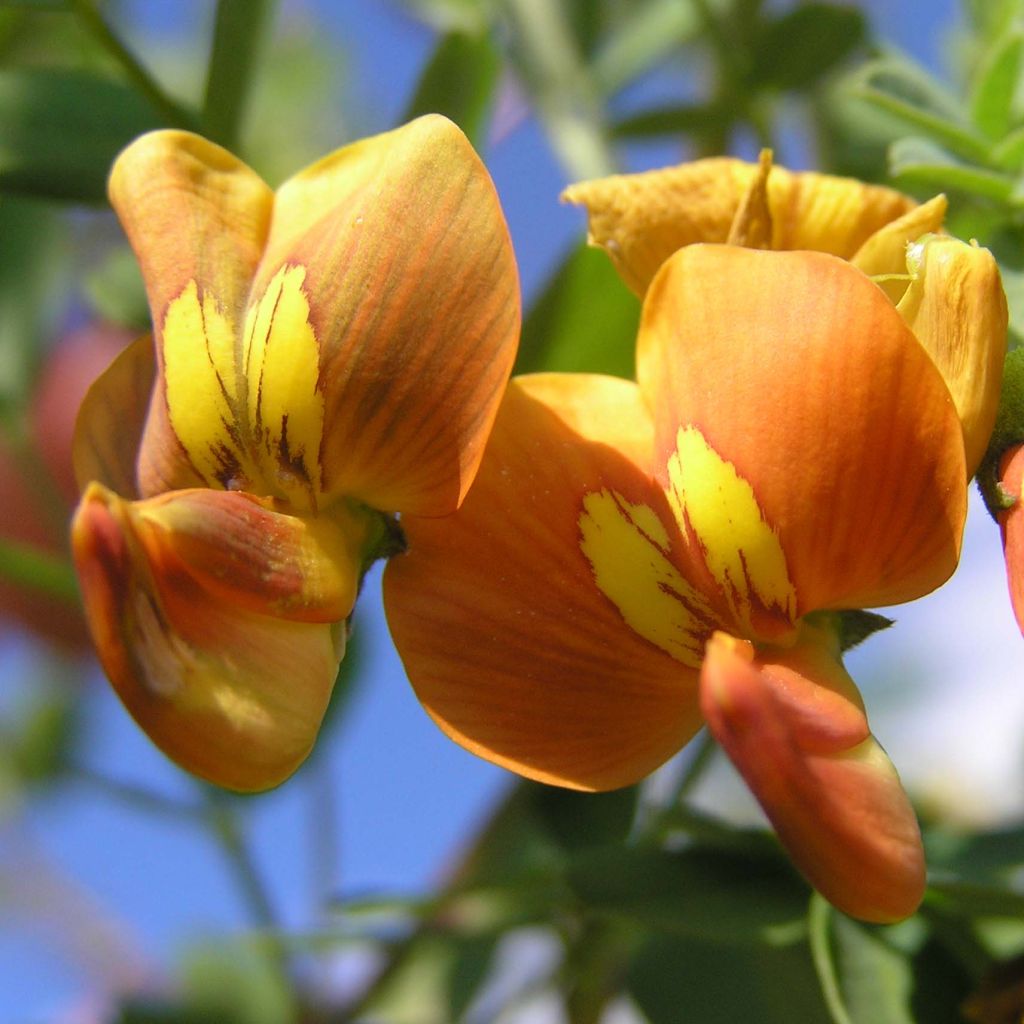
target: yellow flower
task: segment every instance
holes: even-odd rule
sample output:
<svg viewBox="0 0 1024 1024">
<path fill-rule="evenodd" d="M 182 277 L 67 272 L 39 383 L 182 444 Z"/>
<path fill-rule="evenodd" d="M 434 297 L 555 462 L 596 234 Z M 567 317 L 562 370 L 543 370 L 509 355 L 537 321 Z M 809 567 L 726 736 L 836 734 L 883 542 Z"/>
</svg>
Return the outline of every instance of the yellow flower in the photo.
<svg viewBox="0 0 1024 1024">
<path fill-rule="evenodd" d="M 250 791 L 278 783 L 301 763 L 315 739 L 344 649 L 346 627 L 366 565 L 387 550 L 396 512 L 441 516 L 458 508 L 474 476 L 513 360 L 520 323 L 517 275 L 506 227 L 489 175 L 460 131 L 443 117 L 432 116 L 338 150 L 272 191 L 254 172 L 221 148 L 189 133 L 166 131 L 143 136 L 121 154 L 112 171 L 109 194 L 143 269 L 156 341 L 142 339 L 111 366 L 84 402 L 76 437 L 76 472 L 84 492 L 73 525 L 73 546 L 91 631 L 104 669 L 130 712 L 161 748 L 186 769 L 228 787 Z"/>
<path fill-rule="evenodd" d="M 862 701 L 839 656 L 839 611 L 907 602 L 939 586 L 956 566 L 966 507 L 965 431 L 946 380 L 930 353 L 938 338 L 973 337 L 971 325 L 949 323 L 960 301 L 932 286 L 942 276 L 931 247 L 961 244 L 928 240 L 906 268 L 908 232 L 934 231 L 942 200 L 918 209 L 892 192 L 819 176 L 783 176 L 785 204 L 779 208 L 767 171 L 715 160 L 668 173 L 699 183 L 670 210 L 622 201 L 621 182 L 576 187 L 570 197 L 611 189 L 627 207 L 631 226 L 612 230 L 606 213 L 591 208 L 592 230 L 645 296 L 637 346 L 638 382 L 591 375 L 535 375 L 512 380 L 473 489 L 459 512 L 442 519 L 403 516 L 409 547 L 385 572 L 385 604 L 394 637 L 420 701 L 448 735 L 483 757 L 539 781 L 588 790 L 613 789 L 639 780 L 679 749 L 705 721 L 743 774 L 802 872 L 835 905 L 866 920 L 893 921 L 913 911 L 924 892 L 924 863 L 916 819 L 890 762 L 870 733 Z M 964 245 L 953 251 L 965 292 L 989 297 L 982 313 L 1005 332 L 1005 308 L 990 255 Z M 899 305 L 857 265 L 825 251 L 768 251 L 703 241 L 708 237 L 871 253 L 871 274 L 901 272 Z M 656 228 L 671 222 L 674 233 L 667 243 Z"/>
</svg>

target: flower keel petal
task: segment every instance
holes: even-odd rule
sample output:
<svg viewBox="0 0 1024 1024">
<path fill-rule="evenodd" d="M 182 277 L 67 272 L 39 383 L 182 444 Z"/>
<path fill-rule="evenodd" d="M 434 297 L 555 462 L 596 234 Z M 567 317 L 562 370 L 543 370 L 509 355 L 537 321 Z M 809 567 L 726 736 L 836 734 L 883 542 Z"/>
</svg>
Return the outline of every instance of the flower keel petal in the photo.
<svg viewBox="0 0 1024 1024">
<path fill-rule="evenodd" d="M 914 912 L 924 893 L 925 867 L 917 820 L 890 761 L 870 734 L 858 692 L 821 633 L 806 625 L 801 643 L 790 651 L 756 654 L 750 644 L 719 633 L 709 642 L 701 677 L 701 705 L 710 728 L 757 797 L 794 861 L 815 888 L 839 909 L 863 920 L 884 923 L 899 920 Z"/>
<path fill-rule="evenodd" d="M 125 502 L 96 484 L 84 494 L 73 523 L 72 546 L 90 628 L 103 667 L 127 709 L 156 744 L 182 767 L 217 784 L 246 792 L 276 785 L 294 771 L 309 752 L 326 709 L 343 645 L 343 626 L 318 620 L 350 603 L 347 595 L 330 594 L 329 577 L 309 577 L 288 563 L 279 545 L 251 569 L 250 579 L 227 579 L 220 588 L 208 586 L 242 548 L 258 558 L 258 548 L 249 542 L 250 524 L 237 527 L 223 557 L 202 570 L 188 562 L 204 548 L 200 513 L 222 513 L 194 491 L 138 504 Z M 262 613 L 257 589 L 247 590 L 247 583 L 262 571 L 272 575 L 262 606 L 290 616 Z M 196 527 L 179 546 L 170 531 L 190 524 Z M 245 495 L 218 495 L 218 499 L 252 504 Z M 297 539 L 290 554 L 301 558 L 304 544 Z M 318 614 L 310 611 L 317 599 L 322 604 Z M 167 511 L 179 499 L 184 509 Z M 205 500 L 194 507 L 196 493 Z"/>
</svg>

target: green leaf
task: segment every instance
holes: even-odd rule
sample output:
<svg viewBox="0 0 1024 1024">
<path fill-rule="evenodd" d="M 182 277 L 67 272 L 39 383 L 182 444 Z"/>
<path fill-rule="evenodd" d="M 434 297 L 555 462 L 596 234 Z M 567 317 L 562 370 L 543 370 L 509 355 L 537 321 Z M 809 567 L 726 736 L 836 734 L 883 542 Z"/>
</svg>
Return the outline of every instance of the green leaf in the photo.
<svg viewBox="0 0 1024 1024">
<path fill-rule="evenodd" d="M 948 148 L 961 157 L 981 163 L 988 161 L 990 143 L 970 125 L 967 114 L 958 101 L 927 73 L 905 59 L 889 58 L 867 64 L 859 73 L 851 78 L 851 91 L 901 121 L 909 130 L 923 133 L 927 138 Z"/>
<path fill-rule="evenodd" d="M 434 112 L 444 114 L 460 126 L 477 148 L 483 143 L 501 67 L 501 57 L 489 34 L 471 35 L 460 32 L 452 32 L 442 38 L 420 78 L 415 94 L 402 120 L 407 121 L 422 114 Z"/>
<path fill-rule="evenodd" d="M 757 40 L 748 80 L 756 87 L 773 87 L 781 89 L 802 89 L 813 85 L 861 45 L 865 37 L 866 25 L 864 14 L 852 7 L 840 7 L 814 2 L 803 4 L 765 24 Z"/>
<path fill-rule="evenodd" d="M 487 29 L 493 17 L 494 0 L 401 0 L 402 4 L 412 13 L 442 33 L 460 32 L 478 35 Z"/>
<path fill-rule="evenodd" d="M 833 936 L 837 974 L 845 1005 L 852 1024 L 915 1024 L 915 1017 L 910 1009 L 915 986 L 912 960 L 908 955 L 888 944 L 880 930 L 868 928 L 836 912 L 833 916 Z"/>
<path fill-rule="evenodd" d="M 634 352 L 640 307 L 639 300 L 624 286 L 606 255 L 582 244 L 571 252 L 534 305 L 524 323 L 519 353 L 515 367 L 516 373 L 550 370 L 573 372 L 601 372 L 629 378 L 634 377 Z"/>
<path fill-rule="evenodd" d="M 964 163 L 929 139 L 906 137 L 894 143 L 889 151 L 890 175 L 903 187 L 914 187 L 938 191 L 958 191 L 969 195 L 1010 205 L 1022 205 L 1014 197 L 1015 182 L 1007 175 L 981 167 Z"/>
<path fill-rule="evenodd" d="M 139 134 L 164 124 L 150 105 L 130 88 L 112 80 L 88 73 L 61 69 L 21 68 L 0 70 L 0 189 L 43 197 L 97 203 L 104 201 L 107 175 L 115 155 Z"/>
<path fill-rule="evenodd" d="M 27 783 L 37 783 L 49 781 L 60 775 L 67 769 L 77 721 L 73 702 L 68 694 L 58 691 L 51 695 L 38 698 L 26 714 L 20 717 L 17 724 L 17 733 L 11 746 L 13 768 L 20 779 Z"/>
<path fill-rule="evenodd" d="M 1024 69 L 1024 33 L 1018 30 L 1006 36 L 990 54 L 979 69 L 970 96 L 971 119 L 978 129 L 993 140 L 1001 140 L 1018 122 L 1018 107 L 1022 73 Z"/>
<path fill-rule="evenodd" d="M 276 0 L 218 0 L 213 39 L 208 67 L 202 119 L 204 135 L 230 149 L 237 148 L 240 126 L 244 117 L 250 90 L 276 6 Z"/>
<path fill-rule="evenodd" d="M 610 847 L 581 852 L 569 863 L 568 882 L 573 891 L 591 913 L 627 919 L 641 926 L 722 943 L 751 942 L 785 943 L 799 940 L 803 934 L 807 889 L 781 857 L 757 857 L 696 848 L 673 852 L 637 847 Z"/>
<path fill-rule="evenodd" d="M 833 1024 L 822 1001 L 805 942 L 782 947 L 761 945 L 716 945 L 694 938 L 659 935 L 648 942 L 633 961 L 626 978 L 626 988 L 651 1024 L 676 1024 L 683 1021 L 704 1024 Z"/>
</svg>

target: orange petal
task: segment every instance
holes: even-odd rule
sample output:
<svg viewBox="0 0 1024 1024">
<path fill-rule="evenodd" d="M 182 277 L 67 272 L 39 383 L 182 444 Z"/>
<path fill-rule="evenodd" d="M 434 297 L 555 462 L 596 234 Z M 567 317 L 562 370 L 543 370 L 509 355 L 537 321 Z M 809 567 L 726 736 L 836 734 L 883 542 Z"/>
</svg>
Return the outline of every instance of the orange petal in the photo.
<svg viewBox="0 0 1024 1024">
<path fill-rule="evenodd" d="M 235 463 L 244 462 L 239 439 L 232 434 L 239 402 L 236 354 L 252 280 L 267 238 L 274 194 L 255 173 L 223 149 L 195 135 L 178 131 L 157 131 L 140 137 L 119 156 L 110 175 L 110 197 L 140 262 L 153 317 L 160 377 L 160 396 L 154 403 L 140 454 L 139 481 L 144 496 L 182 487 L 222 483 L 232 473 L 244 475 Z"/>
<path fill-rule="evenodd" d="M 700 242 L 726 242 L 735 214 L 758 172 L 756 165 L 729 158 L 713 158 L 662 170 L 632 175 L 621 175 L 573 185 L 563 193 L 563 200 L 588 207 L 590 243 L 605 248 L 627 285 L 642 297 L 661 264 L 680 247 Z M 816 249 L 849 258 L 875 231 L 913 207 L 913 201 L 893 191 L 847 179 L 811 173 L 794 173 L 774 166 L 767 182 L 772 225 L 771 249 Z"/>
<path fill-rule="evenodd" d="M 638 378 L 656 414 L 657 470 L 668 487 L 699 493 L 713 482 L 703 478 L 706 465 L 742 482 L 749 492 L 745 501 L 764 522 L 748 531 L 777 566 L 768 535 L 776 535 L 796 600 L 789 620 L 818 608 L 869 607 L 913 599 L 943 583 L 956 565 L 966 505 L 963 441 L 952 400 L 940 374 L 884 295 L 868 278 L 836 258 L 815 252 L 767 252 L 720 246 L 690 246 L 671 258 L 653 283 L 645 301 L 638 343 Z M 693 432 L 708 452 L 696 462 L 684 457 L 682 441 Z M 697 480 L 678 480 L 680 474 L 698 473 Z M 769 573 L 782 586 L 782 573 Z"/>
<path fill-rule="evenodd" d="M 152 340 L 148 335 L 138 339 L 121 352 L 91 386 L 81 404 L 75 426 L 73 445 L 73 459 L 76 480 L 81 491 L 94 480 L 124 497 L 137 497 L 136 461 L 150 403 L 156 371 Z"/>
<path fill-rule="evenodd" d="M 325 434 L 321 457 L 324 492 L 354 496 L 377 508 L 431 516 L 455 510 L 472 481 L 514 358 L 520 319 L 517 272 L 505 222 L 490 177 L 460 130 L 445 118 L 432 114 L 394 131 L 345 147 L 285 183 L 278 191 L 269 241 L 253 294 L 259 295 L 287 265 L 302 273 L 301 291 L 308 300 L 310 323 L 319 348 Z"/>
<path fill-rule="evenodd" d="M 701 678 L 701 706 L 711 729 L 758 799 L 792 858 L 813 886 L 842 911 L 867 921 L 887 923 L 909 916 L 919 904 L 925 888 L 925 866 L 917 820 L 889 759 L 871 735 L 858 692 L 822 633 L 806 626 L 800 645 L 790 650 L 756 654 L 750 644 L 719 633 L 709 642 Z"/>
<path fill-rule="evenodd" d="M 330 617 L 348 614 L 356 589 L 349 565 L 330 561 L 303 522 L 272 512 L 248 495 L 208 491 L 181 492 L 142 502 L 124 502 L 96 483 L 85 492 L 72 524 L 72 545 L 90 629 L 104 669 L 126 707 L 155 743 L 182 767 L 210 781 L 236 790 L 259 790 L 278 784 L 295 770 L 309 752 L 326 709 L 343 647 L 344 627 Z M 222 550 L 216 553 L 214 531 L 221 534 Z"/>
<path fill-rule="evenodd" d="M 997 263 L 989 250 L 948 237 L 931 235 L 910 248 L 907 262 L 914 276 L 897 308 L 940 371 L 952 395 L 962 425 L 968 478 L 973 476 L 984 455 L 995 424 L 1007 344 L 1008 310 Z"/>
<path fill-rule="evenodd" d="M 998 518 L 1001 530 L 1011 602 L 1019 627 L 1024 635 L 1024 445 L 1019 445 L 1005 453 L 1000 463 L 1000 484 L 1005 493 L 1015 501 L 1011 507 L 999 513 Z"/>
<path fill-rule="evenodd" d="M 555 374 L 518 378 L 510 385 L 476 481 L 459 512 L 442 519 L 403 517 L 410 550 L 390 561 L 384 576 L 385 607 L 393 636 L 419 700 L 447 734 L 473 752 L 530 778 L 580 789 L 610 789 L 639 780 L 680 748 L 699 726 L 694 670 L 665 651 L 672 643 L 656 620 L 647 639 L 628 624 L 623 614 L 638 611 L 629 594 L 615 593 L 616 601 L 597 585 L 595 574 L 614 573 L 614 547 L 588 558 L 584 533 L 607 528 L 631 537 L 641 565 L 619 567 L 656 574 L 665 568 L 672 518 L 662 493 L 637 462 L 646 459 L 651 440 L 651 424 L 635 384 L 608 377 Z M 604 502 L 610 505 L 587 519 L 586 500 Z M 680 620 L 688 623 L 686 608 L 679 602 Z"/>
</svg>

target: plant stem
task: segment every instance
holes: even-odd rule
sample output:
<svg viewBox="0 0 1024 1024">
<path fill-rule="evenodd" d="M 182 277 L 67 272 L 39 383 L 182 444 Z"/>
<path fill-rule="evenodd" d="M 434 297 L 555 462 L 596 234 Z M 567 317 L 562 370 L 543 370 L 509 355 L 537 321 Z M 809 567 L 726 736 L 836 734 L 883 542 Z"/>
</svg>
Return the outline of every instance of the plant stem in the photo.
<svg viewBox="0 0 1024 1024">
<path fill-rule="evenodd" d="M 119 65 L 127 77 L 165 119 L 170 126 L 193 130 L 198 127 L 196 118 L 184 107 L 170 97 L 107 22 L 97 8 L 94 0 L 70 0 L 71 6 L 79 20 L 96 40 Z"/>
<path fill-rule="evenodd" d="M 834 1024 L 853 1024 L 844 1004 L 837 977 L 831 949 L 829 923 L 832 912 L 832 908 L 820 894 L 812 892 L 808 913 L 809 940 L 813 964 L 820 983 L 822 995 Z"/>
<path fill-rule="evenodd" d="M 219 0 L 209 61 L 202 118 L 204 131 L 208 137 L 229 149 L 237 149 L 239 134 L 266 30 L 272 21 L 276 0 Z"/>
</svg>

